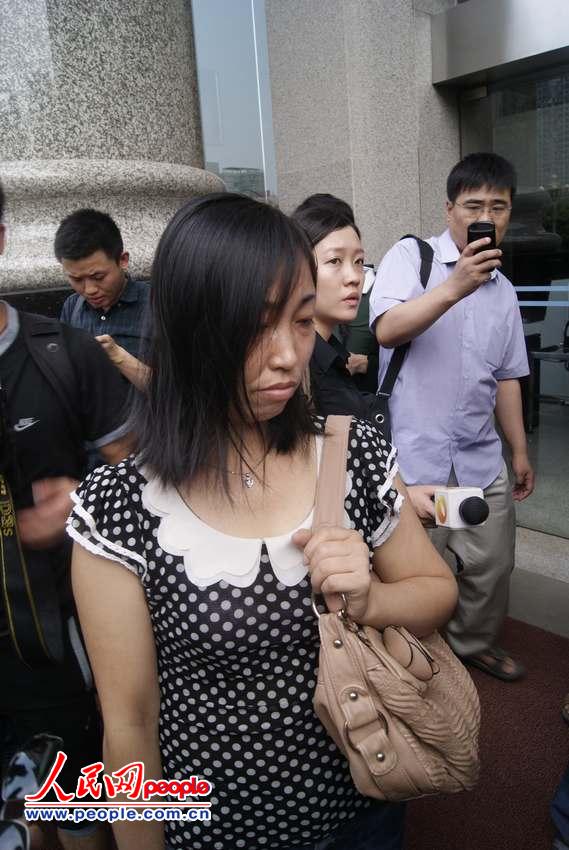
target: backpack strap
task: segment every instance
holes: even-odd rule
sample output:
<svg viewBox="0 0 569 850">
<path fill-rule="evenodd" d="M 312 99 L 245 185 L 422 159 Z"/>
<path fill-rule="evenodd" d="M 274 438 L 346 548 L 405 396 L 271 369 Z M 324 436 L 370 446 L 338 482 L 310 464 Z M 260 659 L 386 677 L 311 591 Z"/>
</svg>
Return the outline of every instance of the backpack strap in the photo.
<svg viewBox="0 0 569 850">
<path fill-rule="evenodd" d="M 23 312 L 19 312 L 20 323 L 27 348 L 36 365 L 53 390 L 65 412 L 73 434 L 79 446 L 83 446 L 83 431 L 78 411 L 80 402 L 78 380 L 69 355 L 60 322 L 54 319 Z"/>
<path fill-rule="evenodd" d="M 409 341 L 396 347 L 391 358 L 389 365 L 381 385 L 376 394 L 378 395 L 389 398 L 392 392 L 407 352 L 412 341 Z M 408 234 L 401 239 L 414 239 L 418 245 L 421 262 L 420 271 L 420 283 L 425 291 L 430 277 L 434 255 L 434 251 L 431 245 L 427 242 L 412 234 Z"/>
<path fill-rule="evenodd" d="M 431 273 L 434 255 L 434 250 L 430 244 L 424 240 L 412 234 L 408 234 L 403 236 L 400 241 L 404 239 L 413 239 L 417 243 L 421 260 L 420 275 L 420 281 L 424 290 L 426 290 Z"/>
</svg>

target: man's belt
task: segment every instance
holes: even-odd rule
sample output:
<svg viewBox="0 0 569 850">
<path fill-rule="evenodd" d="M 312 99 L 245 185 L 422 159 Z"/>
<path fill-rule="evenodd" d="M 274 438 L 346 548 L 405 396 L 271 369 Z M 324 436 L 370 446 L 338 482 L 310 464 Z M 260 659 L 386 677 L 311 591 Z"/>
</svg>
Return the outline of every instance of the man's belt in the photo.
<svg viewBox="0 0 569 850">
<path fill-rule="evenodd" d="M 9 486 L 5 476 L 0 473 L 0 583 L 8 629 L 15 651 L 23 663 L 32 668 L 61 663 L 64 655 L 62 625 L 54 575 L 48 551 L 27 549 L 24 554 L 19 537 L 15 510 Z"/>
</svg>

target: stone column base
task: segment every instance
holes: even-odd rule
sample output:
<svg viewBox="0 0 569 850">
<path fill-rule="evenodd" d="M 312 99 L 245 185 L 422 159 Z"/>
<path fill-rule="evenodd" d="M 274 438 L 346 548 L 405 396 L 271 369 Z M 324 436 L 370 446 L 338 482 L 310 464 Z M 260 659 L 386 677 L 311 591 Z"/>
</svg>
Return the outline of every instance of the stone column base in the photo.
<svg viewBox="0 0 569 850">
<path fill-rule="evenodd" d="M 53 254 L 53 239 L 58 225 L 65 216 L 80 207 L 92 207 L 108 213 L 115 219 L 122 233 L 125 247 L 130 254 L 130 271 L 134 277 L 148 277 L 157 242 L 166 224 L 176 210 L 190 197 L 224 190 L 224 185 L 218 176 L 197 168 L 161 162 L 117 160 L 62 159 L 54 160 L 0 161 L 0 177 L 6 197 L 5 223 L 7 227 L 7 243 L 5 253 L 0 260 L 0 292 L 47 289 L 66 285 L 61 269 Z"/>
</svg>

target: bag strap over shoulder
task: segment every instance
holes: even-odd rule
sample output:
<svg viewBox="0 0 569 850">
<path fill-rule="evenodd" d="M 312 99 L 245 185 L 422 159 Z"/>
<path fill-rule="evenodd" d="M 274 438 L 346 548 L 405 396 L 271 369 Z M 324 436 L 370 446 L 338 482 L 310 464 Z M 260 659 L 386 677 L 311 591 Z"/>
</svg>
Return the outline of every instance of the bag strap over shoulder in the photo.
<svg viewBox="0 0 569 850">
<path fill-rule="evenodd" d="M 389 398 L 391 395 L 404 360 L 411 343 L 408 342 L 395 348 L 386 373 L 377 394 Z M 418 246 L 421 261 L 420 272 L 420 283 L 425 291 L 430 277 L 434 255 L 434 251 L 431 245 L 418 237 L 411 234 L 408 234 L 401 239 L 414 239 Z"/>
<path fill-rule="evenodd" d="M 70 359 L 60 324 L 57 320 L 20 311 L 19 318 L 27 348 L 36 365 L 53 390 L 65 412 L 73 434 L 79 446 L 83 444 L 81 421 L 77 412 L 80 406 L 77 376 Z"/>
<path fill-rule="evenodd" d="M 419 251 L 421 261 L 420 274 L 420 281 L 423 289 L 426 289 L 431 273 L 434 255 L 434 250 L 430 244 L 424 240 L 412 234 L 408 234 L 403 236 L 400 241 L 404 239 L 413 239 L 417 244 Z"/>
<path fill-rule="evenodd" d="M 343 521 L 347 455 L 347 451 L 350 428 L 352 417 L 343 415 L 329 415 L 326 421 L 323 450 L 318 477 L 313 527 L 318 528 L 324 526 L 341 526 Z"/>
</svg>

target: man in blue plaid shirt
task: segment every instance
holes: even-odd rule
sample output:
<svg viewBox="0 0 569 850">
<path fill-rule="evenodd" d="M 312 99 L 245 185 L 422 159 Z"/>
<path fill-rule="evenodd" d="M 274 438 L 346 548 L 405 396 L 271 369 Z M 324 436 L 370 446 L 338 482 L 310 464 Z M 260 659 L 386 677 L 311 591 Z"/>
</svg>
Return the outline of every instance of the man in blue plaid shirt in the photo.
<svg viewBox="0 0 569 850">
<path fill-rule="evenodd" d="M 69 282 L 75 291 L 64 303 L 60 317 L 62 322 L 87 331 L 93 336 L 110 335 L 117 344 L 136 357 L 140 356 L 141 342 L 145 335 L 145 316 L 150 290 L 146 281 L 132 279 L 128 273 L 129 254 L 125 250 L 119 228 L 108 214 L 92 209 L 81 209 L 72 213 L 61 222 L 55 237 L 54 248 L 56 257 L 61 264 Z"/>
</svg>

